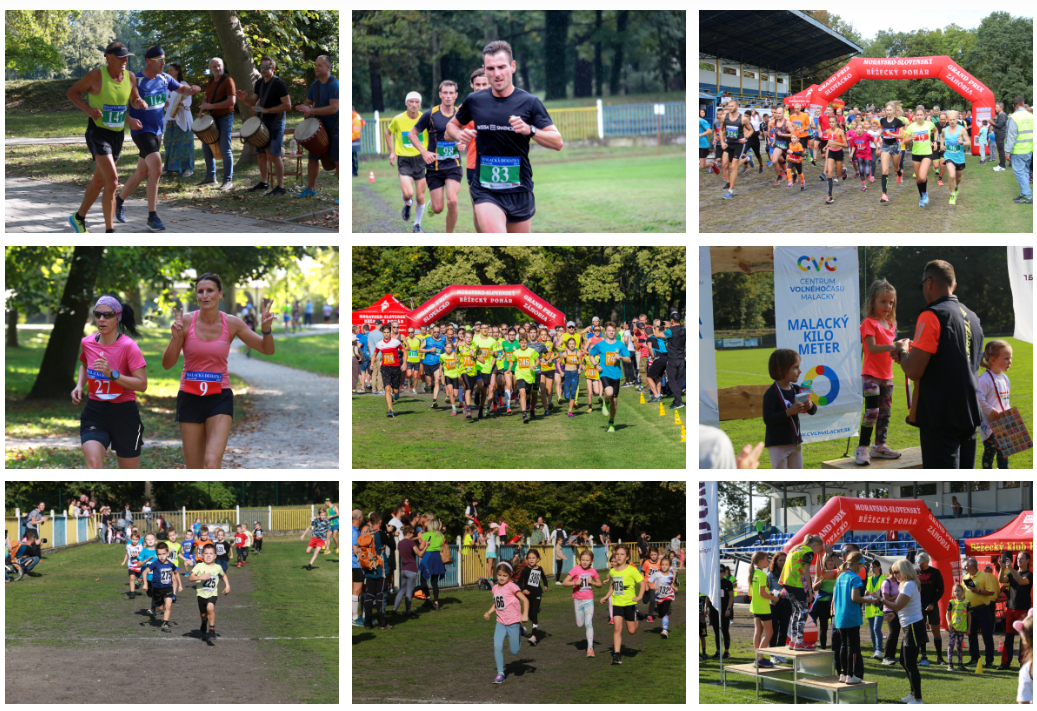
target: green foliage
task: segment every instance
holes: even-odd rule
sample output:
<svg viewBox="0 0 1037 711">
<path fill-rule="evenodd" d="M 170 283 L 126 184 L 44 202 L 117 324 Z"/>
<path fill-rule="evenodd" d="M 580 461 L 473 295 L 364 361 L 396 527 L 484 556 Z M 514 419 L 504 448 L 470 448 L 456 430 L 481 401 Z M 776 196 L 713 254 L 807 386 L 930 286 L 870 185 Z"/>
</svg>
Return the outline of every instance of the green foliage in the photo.
<svg viewBox="0 0 1037 711">
<path fill-rule="evenodd" d="M 5 304 L 6 308 L 16 307 L 22 315 L 31 316 L 51 308 L 60 300 L 67 276 L 68 262 L 72 254 L 72 247 L 56 247 L 22 246 L 24 247 L 5 247 L 5 275 L 6 283 Z"/>
<path fill-rule="evenodd" d="M 39 67 L 55 70 L 63 65 L 61 56 L 57 49 L 43 38 L 36 36 L 19 37 L 9 32 L 5 32 L 5 68 L 17 72 L 27 72 Z"/>
</svg>

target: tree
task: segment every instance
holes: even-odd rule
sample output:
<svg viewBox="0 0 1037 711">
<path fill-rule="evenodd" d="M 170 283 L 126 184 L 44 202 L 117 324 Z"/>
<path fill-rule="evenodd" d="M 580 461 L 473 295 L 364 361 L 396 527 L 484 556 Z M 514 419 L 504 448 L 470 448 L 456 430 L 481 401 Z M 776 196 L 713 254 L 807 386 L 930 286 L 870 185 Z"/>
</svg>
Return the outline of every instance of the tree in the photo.
<svg viewBox="0 0 1037 711">
<path fill-rule="evenodd" d="M 72 247 L 51 247 L 25 246 L 21 247 L 7 247 L 5 251 L 5 273 L 8 289 L 6 296 L 7 324 L 7 347 L 18 347 L 17 324 L 20 314 L 30 317 L 50 309 L 51 305 L 59 301 L 64 288 L 67 272 L 67 260 L 72 256 Z"/>
<path fill-rule="evenodd" d="M 74 68 L 81 68 L 104 66 L 105 62 L 103 49 L 117 37 L 114 27 L 115 15 L 113 11 L 88 10 L 83 12 L 77 21 L 72 23 L 67 37 L 61 47 L 61 55 L 66 59 L 60 73 L 63 78 L 71 76 Z"/>
</svg>

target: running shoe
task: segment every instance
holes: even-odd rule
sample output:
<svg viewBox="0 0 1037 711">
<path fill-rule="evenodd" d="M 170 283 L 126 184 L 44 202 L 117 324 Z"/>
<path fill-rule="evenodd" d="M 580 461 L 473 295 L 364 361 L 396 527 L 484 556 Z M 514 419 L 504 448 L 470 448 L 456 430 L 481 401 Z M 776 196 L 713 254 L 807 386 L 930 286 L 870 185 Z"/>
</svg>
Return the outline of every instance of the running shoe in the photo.
<svg viewBox="0 0 1037 711">
<path fill-rule="evenodd" d="M 925 202 L 924 197 L 920 197 L 919 204 L 917 205 L 921 208 L 924 208 L 925 206 Z"/>
<path fill-rule="evenodd" d="M 847 179 L 847 172 L 844 167 L 844 169 L 842 171 L 842 179 L 845 180 Z"/>
<path fill-rule="evenodd" d="M 826 175 L 823 171 L 819 176 L 819 180 L 824 181 L 827 179 Z"/>
<path fill-rule="evenodd" d="M 867 188 L 866 182 L 862 181 L 862 191 L 865 192 L 866 192 Z"/>
<path fill-rule="evenodd" d="M 789 188 L 793 187 L 793 181 L 792 183 L 791 181 L 787 183 L 786 187 Z"/>
<path fill-rule="evenodd" d="M 154 231 L 164 231 L 166 228 L 157 215 L 153 217 L 149 217 L 146 224 L 149 230 Z"/>
<path fill-rule="evenodd" d="M 404 221 L 408 221 L 411 213 L 411 206 L 409 203 L 405 203 L 402 210 L 402 218 Z"/>
<path fill-rule="evenodd" d="M 121 223 L 125 223 L 126 221 L 124 213 L 124 205 L 117 204 L 115 211 L 115 219 Z"/>
<path fill-rule="evenodd" d="M 394 418 L 395 416 L 392 410 L 389 410 L 387 413 L 387 418 Z"/>
<path fill-rule="evenodd" d="M 73 215 L 68 218 L 68 220 L 73 229 L 77 233 L 87 233 L 88 231 L 86 228 L 85 222 L 77 217 L 75 212 Z"/>
<path fill-rule="evenodd" d="M 800 183 L 800 190 L 803 191 L 807 190 L 806 189 L 805 181 Z"/>
<path fill-rule="evenodd" d="M 1032 204 L 1032 198 L 1022 197 L 1018 198 L 1015 198 L 1013 201 L 1019 204 Z"/>
<path fill-rule="evenodd" d="M 423 230 L 422 230 L 420 225 L 416 223 L 415 222 L 412 229 L 412 233 L 423 233 Z"/>
<path fill-rule="evenodd" d="M 723 189 L 728 190 L 730 190 L 730 183 L 726 181 Z"/>
<path fill-rule="evenodd" d="M 886 193 L 884 192 L 881 197 L 880 199 L 880 203 L 888 203 L 889 199 Z"/>
<path fill-rule="evenodd" d="M 722 198 L 723 199 L 729 199 L 733 197 L 734 196 L 733 191 L 729 190 L 728 191 Z"/>
<path fill-rule="evenodd" d="M 942 177 L 938 177 L 938 184 L 939 186 L 943 186 L 944 184 L 942 180 Z"/>
<path fill-rule="evenodd" d="M 926 191 L 922 196 L 924 206 L 927 206 L 929 203 L 929 199 L 928 194 Z"/>
<path fill-rule="evenodd" d="M 777 186 L 781 183 L 783 179 L 780 177 L 779 177 L 774 181 L 773 186 Z"/>
<path fill-rule="evenodd" d="M 609 412 L 608 411 L 607 403 L 603 401 L 602 402 L 602 413 L 604 416 L 608 416 Z"/>
<path fill-rule="evenodd" d="M 294 197 L 297 198 L 303 198 L 315 196 L 316 192 L 308 188 L 300 192 L 295 194 Z M 228 183 L 225 182 L 220 189 L 223 190 Z"/>
<path fill-rule="evenodd" d="M 622 659 L 621 654 L 616 653 L 612 653 L 612 664 L 615 665 L 622 664 Z"/>
<path fill-rule="evenodd" d="M 871 182 L 873 183 L 875 179 L 873 175 L 869 175 L 869 182 Z"/>
<path fill-rule="evenodd" d="M 607 432 L 610 433 L 615 433 L 615 429 L 613 425 L 609 425 Z"/>
<path fill-rule="evenodd" d="M 855 465 L 870 465 L 870 458 L 867 446 L 858 446 L 855 451 Z"/>
<path fill-rule="evenodd" d="M 896 184 L 900 184 L 902 181 L 902 177 L 903 177 L 901 173 L 898 173 L 896 177 Z"/>
<path fill-rule="evenodd" d="M 772 167 L 772 161 L 767 161 L 767 167 Z"/>
<path fill-rule="evenodd" d="M 435 409 L 439 409 L 438 402 L 434 401 L 433 404 L 430 409 L 435 410 Z"/>
<path fill-rule="evenodd" d="M 832 196 L 830 194 L 826 199 L 825 203 L 828 204 L 833 204 L 834 200 Z"/>
<path fill-rule="evenodd" d="M 568 417 L 573 418 L 574 416 L 573 412 L 571 411 L 570 410 L 567 414 Z"/>
</svg>

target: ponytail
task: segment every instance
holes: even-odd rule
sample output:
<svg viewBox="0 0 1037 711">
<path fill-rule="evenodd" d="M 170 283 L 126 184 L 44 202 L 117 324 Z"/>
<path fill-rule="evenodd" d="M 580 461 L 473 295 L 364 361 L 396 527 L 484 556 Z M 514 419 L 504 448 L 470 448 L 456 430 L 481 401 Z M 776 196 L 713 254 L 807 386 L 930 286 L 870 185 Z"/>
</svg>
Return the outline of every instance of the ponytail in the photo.
<svg viewBox="0 0 1037 711">
<path fill-rule="evenodd" d="M 118 323 L 123 332 L 137 339 L 142 337 L 141 333 L 138 331 L 137 326 L 135 313 L 129 303 L 123 303 L 122 321 Z"/>
</svg>

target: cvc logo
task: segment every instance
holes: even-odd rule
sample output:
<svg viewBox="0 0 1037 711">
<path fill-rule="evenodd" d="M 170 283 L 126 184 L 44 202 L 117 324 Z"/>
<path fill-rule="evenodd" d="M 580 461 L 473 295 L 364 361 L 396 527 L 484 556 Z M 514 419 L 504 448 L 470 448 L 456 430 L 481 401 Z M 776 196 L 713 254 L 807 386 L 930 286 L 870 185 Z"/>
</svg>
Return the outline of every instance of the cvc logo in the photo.
<svg viewBox="0 0 1037 711">
<path fill-rule="evenodd" d="M 800 270 L 805 271 L 810 271 L 812 266 L 815 271 L 820 271 L 822 266 L 829 271 L 836 271 L 838 267 L 833 264 L 837 261 L 837 257 L 830 257 L 812 258 L 804 255 L 798 259 L 797 264 Z"/>
<path fill-rule="evenodd" d="M 837 398 L 840 390 L 839 379 L 831 368 L 821 365 L 817 365 L 810 370 L 801 384 L 804 389 L 810 390 L 810 400 L 820 406 L 831 405 Z M 818 395 L 814 388 L 815 380 L 819 377 L 823 377 L 829 381 L 829 391 L 824 395 Z"/>
</svg>

